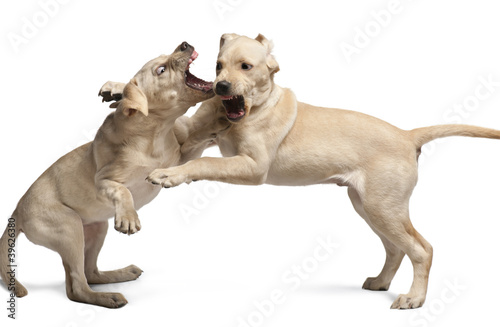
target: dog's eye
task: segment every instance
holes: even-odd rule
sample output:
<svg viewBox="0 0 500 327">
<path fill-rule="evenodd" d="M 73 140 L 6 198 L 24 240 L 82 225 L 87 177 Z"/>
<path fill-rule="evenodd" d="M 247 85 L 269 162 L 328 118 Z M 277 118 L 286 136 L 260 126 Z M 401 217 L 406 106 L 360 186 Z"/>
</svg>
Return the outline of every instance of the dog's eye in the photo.
<svg viewBox="0 0 500 327">
<path fill-rule="evenodd" d="M 253 68 L 253 66 L 249 64 L 243 63 L 242 62 L 241 68 L 244 70 L 249 70 Z"/>
<path fill-rule="evenodd" d="M 160 75 L 165 72 L 166 68 L 165 66 L 161 66 L 157 68 L 156 71 L 157 75 Z"/>
<path fill-rule="evenodd" d="M 222 68 L 222 64 L 219 62 L 217 62 L 216 66 L 216 70 L 221 70 Z"/>
</svg>

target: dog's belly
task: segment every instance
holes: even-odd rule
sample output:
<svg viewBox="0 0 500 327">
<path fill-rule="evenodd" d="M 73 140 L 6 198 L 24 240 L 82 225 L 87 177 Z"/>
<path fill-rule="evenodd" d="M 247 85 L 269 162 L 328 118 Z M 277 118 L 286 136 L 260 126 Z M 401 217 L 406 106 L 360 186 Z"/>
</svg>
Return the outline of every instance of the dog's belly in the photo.
<svg viewBox="0 0 500 327">
<path fill-rule="evenodd" d="M 289 162 L 285 164 L 278 161 L 271 166 L 265 183 L 267 184 L 287 186 L 298 186 L 320 184 L 335 184 L 342 186 L 356 185 L 360 183 L 361 172 L 355 170 L 351 171 L 346 170 L 339 167 L 335 168 L 334 164 L 327 166 L 318 165 L 318 162 L 310 162 L 307 160 L 293 164 Z"/>
<path fill-rule="evenodd" d="M 295 186 L 319 184 L 337 184 L 341 186 L 356 185 L 360 183 L 362 174 L 361 163 L 366 159 L 354 153 L 346 151 L 343 147 L 331 142 L 330 144 L 326 144 L 319 150 L 312 147 L 305 148 L 301 151 L 297 151 L 283 146 L 279 148 L 276 156 L 269 170 L 266 181 L 266 184 Z"/>
</svg>

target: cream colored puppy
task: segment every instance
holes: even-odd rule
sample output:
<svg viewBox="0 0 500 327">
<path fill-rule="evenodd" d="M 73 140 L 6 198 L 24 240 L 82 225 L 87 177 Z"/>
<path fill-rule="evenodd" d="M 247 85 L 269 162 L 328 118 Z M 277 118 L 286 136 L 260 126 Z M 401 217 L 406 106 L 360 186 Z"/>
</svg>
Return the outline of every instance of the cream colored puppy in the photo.
<svg viewBox="0 0 500 327">
<path fill-rule="evenodd" d="M 133 234 L 142 228 L 136 211 L 149 202 L 159 193 L 159 189 L 145 182 L 145 178 L 154 168 L 175 165 L 185 162 L 181 156 L 179 143 L 174 131 L 174 122 L 192 106 L 213 96 L 212 85 L 193 76 L 188 69 L 191 62 L 196 59 L 197 54 L 192 46 L 184 42 L 170 55 L 163 55 L 147 63 L 128 84 L 106 83 L 100 92 L 106 100 L 112 100 L 118 92 L 124 92 L 121 101 L 112 104 L 117 110 L 108 116 L 99 130 L 93 142 L 86 144 L 63 156 L 42 174 L 20 200 L 7 228 L 0 240 L 0 274 L 5 284 L 15 284 L 15 292 L 18 297 L 26 296 L 27 291 L 23 285 L 8 276 L 8 249 L 20 232 L 24 232 L 29 240 L 60 253 L 66 273 L 66 293 L 71 300 L 112 308 L 120 307 L 128 303 L 122 294 L 115 293 L 94 292 L 87 284 L 110 283 L 128 281 L 138 278 L 142 271 L 133 265 L 115 271 L 100 271 L 97 267 L 97 259 L 108 229 L 108 218 L 115 216 L 115 229 L 123 233 Z M 181 138 L 190 133 L 185 121 L 180 121 L 177 125 Z M 203 150 L 202 146 L 196 145 L 191 153 L 186 147 L 186 155 L 190 158 Z"/>
<path fill-rule="evenodd" d="M 414 270 L 414 280 L 409 292 L 398 297 L 390 307 L 403 309 L 421 307 L 425 300 L 433 252 L 431 245 L 414 229 L 409 217 L 409 199 L 417 180 L 417 161 L 422 145 L 436 138 L 458 135 L 500 139 L 500 131 L 464 125 L 447 125 L 421 128 L 409 131 L 402 130 L 376 118 L 353 111 L 321 108 L 298 102 L 292 92 L 273 83 L 273 76 L 280 68 L 271 53 L 272 45 L 262 34 L 255 39 L 226 33 L 222 37 L 217 66 L 217 77 L 213 87 L 219 96 L 204 103 L 197 114 L 201 117 L 212 114 L 216 120 L 222 114 L 233 123 L 229 129 L 217 136 L 217 141 L 224 158 L 200 158 L 177 167 L 156 170 L 147 178 L 151 182 L 169 187 L 194 180 L 212 180 L 238 184 L 304 185 L 330 183 L 347 186 L 349 196 L 357 213 L 362 216 L 377 235 L 381 238 L 387 254 L 385 264 L 380 274 L 365 281 L 363 288 L 371 290 L 387 290 L 405 254 L 410 257 Z"/>
</svg>

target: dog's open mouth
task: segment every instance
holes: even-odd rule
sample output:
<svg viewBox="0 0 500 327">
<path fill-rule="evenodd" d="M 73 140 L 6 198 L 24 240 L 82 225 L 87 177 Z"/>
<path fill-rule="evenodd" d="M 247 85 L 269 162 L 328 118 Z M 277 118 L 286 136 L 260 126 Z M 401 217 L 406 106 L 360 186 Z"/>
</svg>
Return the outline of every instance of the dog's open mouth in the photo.
<svg viewBox="0 0 500 327">
<path fill-rule="evenodd" d="M 198 53 L 197 52 L 193 50 L 193 51 L 186 67 L 185 74 L 184 73 L 185 84 L 189 87 L 193 89 L 207 93 L 213 92 L 213 82 L 208 82 L 201 79 L 197 77 L 190 73 L 189 68 L 191 63 L 198 57 Z"/>
<path fill-rule="evenodd" d="M 236 122 L 242 119 L 246 114 L 244 97 L 241 95 L 234 96 L 220 96 L 221 99 L 226 111 L 226 115 L 229 120 L 233 122 Z"/>
</svg>

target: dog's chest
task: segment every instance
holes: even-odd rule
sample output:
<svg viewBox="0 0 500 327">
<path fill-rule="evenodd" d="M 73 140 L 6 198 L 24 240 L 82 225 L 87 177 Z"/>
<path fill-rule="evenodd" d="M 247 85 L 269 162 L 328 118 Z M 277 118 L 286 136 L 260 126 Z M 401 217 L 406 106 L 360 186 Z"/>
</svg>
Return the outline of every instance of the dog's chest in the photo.
<svg viewBox="0 0 500 327">
<path fill-rule="evenodd" d="M 129 170 L 127 181 L 125 185 L 129 190 L 133 196 L 135 209 L 138 209 L 148 203 L 155 198 L 161 189 L 161 188 L 146 182 L 146 177 L 154 170 L 158 168 L 165 168 L 177 165 L 179 161 L 179 157 L 176 152 L 166 151 L 156 154 L 140 152 L 134 154 L 135 159 L 133 160 L 134 166 Z"/>
<path fill-rule="evenodd" d="M 149 139 L 145 138 L 136 141 L 134 145 L 129 147 L 123 155 L 124 159 L 129 161 L 138 168 L 136 169 L 151 170 L 146 173 L 146 177 L 152 170 L 159 168 L 165 168 L 173 165 L 177 165 L 180 158 L 180 148 L 175 138 L 172 140 L 164 135 L 158 135 Z"/>
<path fill-rule="evenodd" d="M 155 198 L 161 189 L 151 184 L 146 182 L 146 177 L 157 167 L 149 166 L 138 166 L 132 170 L 128 180 L 125 186 L 131 193 L 134 200 L 134 205 L 137 210 Z"/>
<path fill-rule="evenodd" d="M 225 136 L 227 137 L 219 138 L 217 139 L 217 143 L 219 147 L 221 154 L 225 157 L 231 157 L 237 155 L 238 153 L 236 145 L 232 140 L 230 136 L 229 137 Z"/>
</svg>

